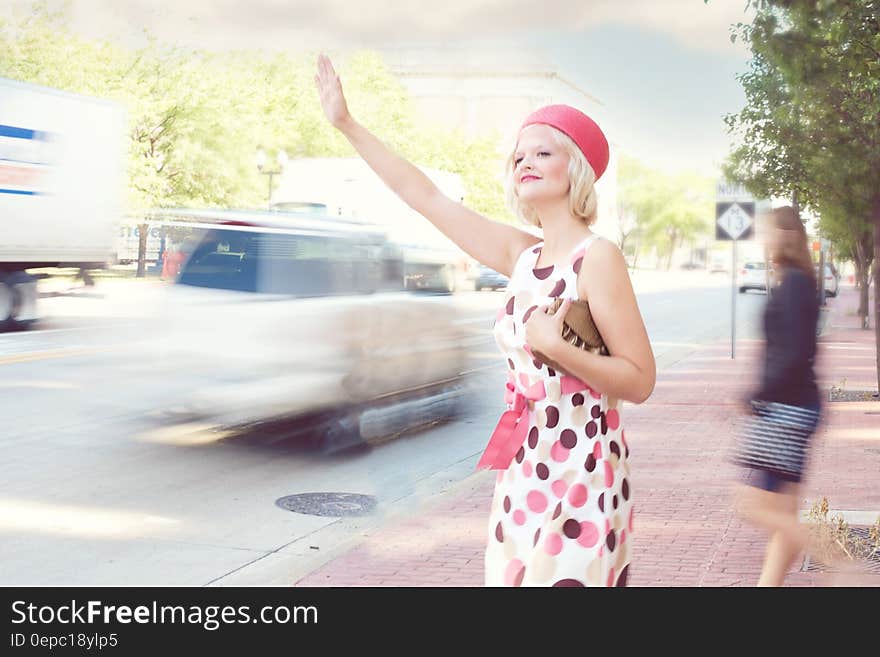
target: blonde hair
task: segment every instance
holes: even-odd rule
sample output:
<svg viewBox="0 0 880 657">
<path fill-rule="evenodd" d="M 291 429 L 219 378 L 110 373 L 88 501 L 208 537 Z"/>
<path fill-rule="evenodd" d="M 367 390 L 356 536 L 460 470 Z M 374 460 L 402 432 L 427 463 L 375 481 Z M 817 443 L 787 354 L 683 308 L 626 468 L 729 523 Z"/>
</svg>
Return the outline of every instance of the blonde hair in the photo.
<svg viewBox="0 0 880 657">
<path fill-rule="evenodd" d="M 596 175 L 593 169 L 580 149 L 571 138 L 552 126 L 548 125 L 558 145 L 566 151 L 570 158 L 568 168 L 569 184 L 569 209 L 573 215 L 582 219 L 588 225 L 595 223 L 597 216 L 597 194 L 595 188 Z M 520 201 L 517 194 L 514 174 L 515 168 L 515 151 L 511 151 L 506 163 L 505 170 L 505 194 L 508 207 L 522 220 L 530 224 L 541 227 L 540 219 L 533 207 Z"/>
</svg>

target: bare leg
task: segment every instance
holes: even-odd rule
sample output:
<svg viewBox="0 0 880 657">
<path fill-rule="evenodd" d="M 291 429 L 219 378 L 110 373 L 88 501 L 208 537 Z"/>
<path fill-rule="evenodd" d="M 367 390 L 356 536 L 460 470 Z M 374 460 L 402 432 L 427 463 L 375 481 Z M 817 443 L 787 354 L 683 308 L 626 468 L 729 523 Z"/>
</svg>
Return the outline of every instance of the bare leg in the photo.
<svg viewBox="0 0 880 657">
<path fill-rule="evenodd" d="M 763 567 L 757 586 L 762 587 L 772 587 L 781 586 L 789 570 L 805 546 L 806 537 L 791 540 L 786 532 L 776 532 L 769 541 Z"/>
<path fill-rule="evenodd" d="M 807 543 L 807 531 L 798 521 L 797 484 L 787 484 L 780 492 L 776 493 L 745 486 L 740 493 L 740 514 L 747 520 L 767 530 L 770 535 L 761 575 L 757 586 L 778 586 L 782 584 L 787 572 Z"/>
</svg>

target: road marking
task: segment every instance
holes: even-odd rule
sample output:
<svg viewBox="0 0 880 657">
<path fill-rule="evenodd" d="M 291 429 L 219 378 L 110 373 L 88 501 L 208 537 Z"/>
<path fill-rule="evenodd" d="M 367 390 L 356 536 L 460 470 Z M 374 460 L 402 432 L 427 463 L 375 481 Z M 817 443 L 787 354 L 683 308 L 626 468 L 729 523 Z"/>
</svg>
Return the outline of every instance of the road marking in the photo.
<svg viewBox="0 0 880 657">
<path fill-rule="evenodd" d="M 175 424 L 146 431 L 136 436 L 137 441 L 184 446 L 204 445 L 218 442 L 231 434 L 231 431 L 221 429 L 215 424 L 208 422 L 190 422 L 186 423 Z"/>
<path fill-rule="evenodd" d="M 45 389 L 81 389 L 82 386 L 75 384 L 66 382 L 44 381 L 1 381 L 0 388 L 22 388 Z"/>
<path fill-rule="evenodd" d="M 8 356 L 0 356 L 0 366 L 4 365 L 70 357 L 88 355 L 111 350 L 115 347 L 92 347 L 90 348 L 75 348 L 48 350 L 35 352 L 29 352 Z"/>
</svg>

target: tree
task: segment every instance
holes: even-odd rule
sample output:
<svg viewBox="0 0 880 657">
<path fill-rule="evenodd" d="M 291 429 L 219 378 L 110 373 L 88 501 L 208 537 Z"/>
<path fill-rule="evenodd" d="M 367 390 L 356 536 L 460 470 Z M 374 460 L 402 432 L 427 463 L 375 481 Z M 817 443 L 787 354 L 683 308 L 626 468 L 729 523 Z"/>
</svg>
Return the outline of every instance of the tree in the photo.
<svg viewBox="0 0 880 657">
<path fill-rule="evenodd" d="M 748 106 L 729 122 L 743 142 L 731 157 L 730 172 L 755 192 L 785 190 L 797 201 L 829 216 L 821 225 L 839 238 L 854 256 L 866 290 L 870 259 L 880 252 L 880 126 L 880 4 L 875 0 L 837 0 L 830 2 L 811 0 L 752 0 L 757 15 L 751 25 L 739 26 L 739 34 L 749 42 L 753 56 L 750 72 L 740 78 L 747 95 Z M 875 332 L 877 348 L 877 377 L 880 390 L 880 303 L 876 303 Z M 880 301 L 880 271 L 874 266 L 875 301 Z M 865 226 L 874 234 L 872 254 L 865 247 Z M 867 302 L 863 299 L 862 310 L 867 314 Z"/>
<path fill-rule="evenodd" d="M 858 312 L 862 329 L 869 329 L 869 294 L 870 268 L 874 258 L 874 242 L 871 225 L 858 215 L 853 215 L 845 203 L 829 203 L 820 206 L 819 228 L 822 235 L 826 236 L 834 245 L 836 252 L 853 261 L 856 268 L 856 280 L 860 290 Z"/>
<path fill-rule="evenodd" d="M 153 209 L 180 206 L 253 207 L 265 204 L 265 182 L 254 165 L 257 146 L 286 150 L 291 157 L 324 157 L 355 155 L 349 143 L 325 121 L 313 88 L 314 57 L 288 54 L 267 55 L 253 52 L 211 53 L 183 49 L 148 38 L 147 45 L 134 51 L 103 41 L 83 39 L 69 29 L 65 12 L 54 12 L 38 3 L 30 15 L 15 24 L 0 24 L 0 75 L 70 91 L 113 99 L 125 106 L 128 118 L 127 214 L 142 218 L 138 275 L 144 275 L 148 213 Z M 342 69 L 347 93 L 361 120 L 394 148 L 420 164 L 444 168 L 463 176 L 469 205 L 501 220 L 513 220 L 504 206 L 502 186 L 494 173 L 500 160 L 492 138 L 469 141 L 456 134 L 417 124 L 407 93 L 376 53 L 362 52 L 346 58 Z"/>
<path fill-rule="evenodd" d="M 660 261 L 665 263 L 666 270 L 670 267 L 675 248 L 710 230 L 713 205 L 713 188 L 711 180 L 691 174 L 672 175 L 649 167 L 628 156 L 621 156 L 618 174 L 618 198 L 621 211 L 633 219 L 628 233 L 637 235 L 641 244 L 646 243 L 656 249 Z"/>
</svg>

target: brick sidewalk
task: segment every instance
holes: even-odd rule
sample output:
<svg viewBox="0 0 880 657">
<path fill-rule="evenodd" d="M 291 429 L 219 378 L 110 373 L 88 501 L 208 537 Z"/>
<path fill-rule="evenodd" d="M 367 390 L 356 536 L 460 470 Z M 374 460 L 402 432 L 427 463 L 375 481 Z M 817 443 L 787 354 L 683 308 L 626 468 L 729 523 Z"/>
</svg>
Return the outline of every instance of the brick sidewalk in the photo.
<svg viewBox="0 0 880 657">
<path fill-rule="evenodd" d="M 659 373 L 654 393 L 647 404 L 626 406 L 625 418 L 631 455 L 635 504 L 635 545 L 629 583 L 634 586 L 751 586 L 757 581 L 766 540 L 760 531 L 741 522 L 733 513 L 731 493 L 741 473 L 725 461 L 740 407 L 739 403 L 759 375 L 760 342 L 739 341 L 736 360 L 731 360 L 729 343 L 702 348 Z M 455 494 L 423 509 L 420 515 L 371 531 L 361 544 L 295 583 L 299 586 L 483 586 L 483 548 L 495 474 L 477 472 Z M 826 405 L 823 425 L 815 439 L 801 506 L 808 509 L 813 501 L 826 496 L 832 508 L 880 515 L 880 414 L 880 402 L 835 402 Z M 857 329 L 855 290 L 845 287 L 838 298 L 828 300 L 829 318 L 821 343 L 817 374 L 823 391 L 846 380 L 846 389 L 874 389 L 874 333 Z M 816 586 L 829 582 L 824 574 L 803 570 L 799 560 L 785 581 L 789 586 Z M 880 587 L 880 574 L 863 574 L 852 584 Z"/>
</svg>

